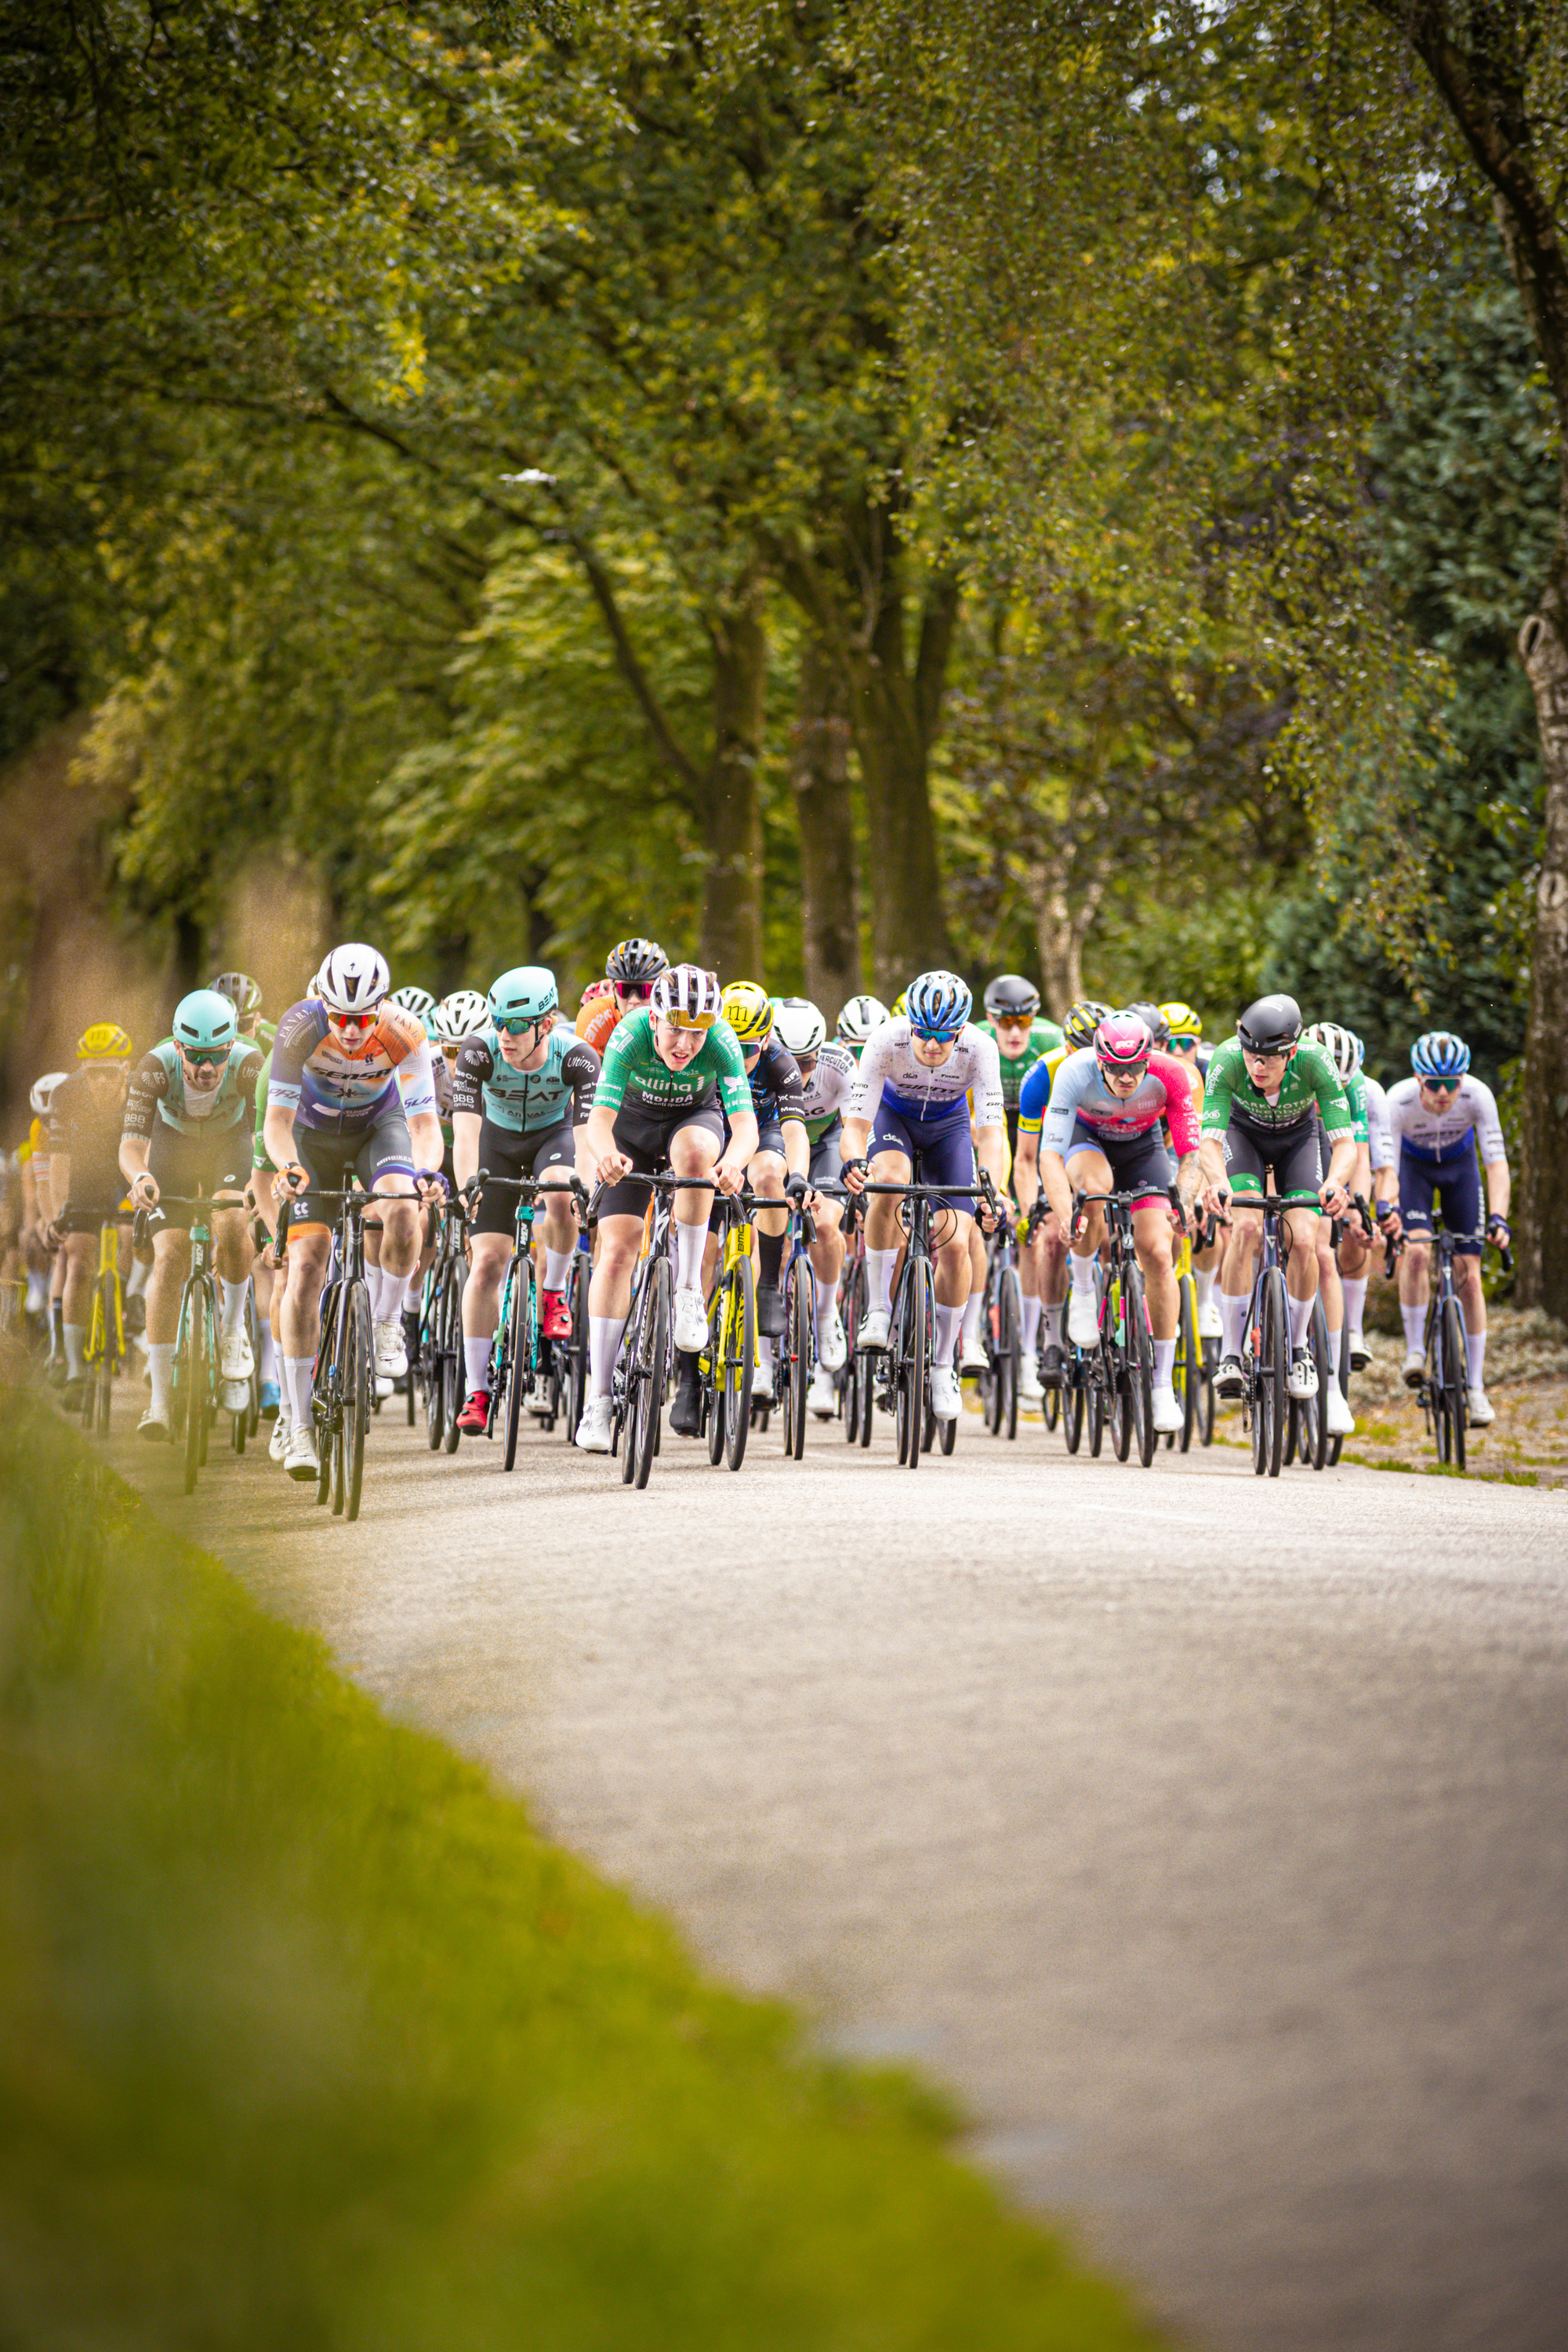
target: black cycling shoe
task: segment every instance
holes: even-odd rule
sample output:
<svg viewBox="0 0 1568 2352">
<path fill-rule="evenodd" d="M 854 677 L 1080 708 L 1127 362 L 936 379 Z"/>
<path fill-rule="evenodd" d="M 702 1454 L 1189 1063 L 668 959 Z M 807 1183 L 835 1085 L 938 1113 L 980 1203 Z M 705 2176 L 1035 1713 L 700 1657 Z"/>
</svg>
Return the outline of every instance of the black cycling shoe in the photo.
<svg viewBox="0 0 1568 2352">
<path fill-rule="evenodd" d="M 773 1284 L 759 1284 L 756 1292 L 756 1312 L 757 1328 L 760 1335 L 772 1339 L 783 1337 L 785 1328 L 784 1307 L 782 1286 Z"/>
<path fill-rule="evenodd" d="M 701 1391 L 698 1357 L 695 1353 L 678 1351 L 675 1391 L 670 1412 L 670 1426 L 676 1433 L 692 1437 L 700 1436 L 702 1423 Z"/>
<path fill-rule="evenodd" d="M 1058 1387 L 1061 1383 L 1063 1370 L 1063 1355 L 1059 1346 L 1054 1343 L 1046 1348 L 1041 1370 L 1042 1384 L 1047 1387 Z"/>
</svg>

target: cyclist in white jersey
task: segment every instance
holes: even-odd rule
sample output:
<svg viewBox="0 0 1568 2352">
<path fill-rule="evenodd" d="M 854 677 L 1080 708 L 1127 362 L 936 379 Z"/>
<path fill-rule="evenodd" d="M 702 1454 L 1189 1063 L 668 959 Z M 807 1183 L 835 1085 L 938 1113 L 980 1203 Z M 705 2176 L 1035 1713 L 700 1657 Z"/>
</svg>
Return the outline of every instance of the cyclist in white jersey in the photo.
<svg viewBox="0 0 1568 2352">
<path fill-rule="evenodd" d="M 1404 1233 L 1406 1244 L 1398 1276 L 1407 1353 L 1404 1371 L 1406 1385 L 1416 1386 L 1423 1370 L 1434 1195 L 1440 1198 L 1444 1227 L 1462 1237 L 1454 1259 L 1453 1276 L 1466 1332 L 1468 1419 L 1472 1425 L 1488 1426 L 1496 1417 L 1483 1389 L 1488 1317 L 1479 1271 L 1483 1235 L 1477 1150 L 1485 1171 L 1488 1212 L 1484 1237 L 1508 1247 L 1511 1180 L 1497 1104 L 1490 1089 L 1469 1072 L 1469 1047 L 1451 1032 L 1431 1032 L 1417 1039 L 1411 1051 L 1414 1076 L 1394 1085 L 1387 1097 L 1389 1129 L 1398 1168 L 1398 1207 L 1386 1230 Z"/>
<path fill-rule="evenodd" d="M 865 1043 L 844 1125 L 844 1181 L 858 1192 L 866 1181 L 908 1184 L 919 1154 L 921 1181 L 936 1185 L 973 1183 L 977 1158 L 1000 1193 L 1005 1184 L 1007 1141 L 999 1056 L 994 1040 L 968 1022 L 972 992 L 957 975 L 938 971 L 920 975 L 906 992 L 906 1012 L 879 1024 Z M 969 1236 L 974 1203 L 961 1199 L 948 1204 L 957 1213 L 934 1221 L 936 1308 L 931 1385 L 931 1409 L 938 1419 L 955 1419 L 961 1407 L 953 1352 L 971 1282 Z M 894 1196 L 878 1194 L 868 1206 L 865 1256 L 871 1297 L 858 1339 L 868 1352 L 886 1349 L 889 1334 L 892 1279 L 901 1237 Z"/>
<path fill-rule="evenodd" d="M 851 1097 L 857 1073 L 856 1056 L 848 1045 L 826 1036 L 826 1018 L 816 1005 L 805 998 L 784 998 L 776 1005 L 775 1034 L 795 1058 L 802 1079 L 801 1107 L 810 1150 L 808 1175 L 815 1195 L 811 1207 L 816 1235 L 809 1246 L 816 1305 L 817 1364 L 808 1394 L 808 1404 L 818 1418 L 831 1418 L 837 1409 L 833 1375 L 846 1361 L 847 1341 L 837 1297 L 844 1255 L 841 1201 L 816 1192 L 821 1183 L 837 1184 L 841 1176 L 842 1116 Z"/>
</svg>

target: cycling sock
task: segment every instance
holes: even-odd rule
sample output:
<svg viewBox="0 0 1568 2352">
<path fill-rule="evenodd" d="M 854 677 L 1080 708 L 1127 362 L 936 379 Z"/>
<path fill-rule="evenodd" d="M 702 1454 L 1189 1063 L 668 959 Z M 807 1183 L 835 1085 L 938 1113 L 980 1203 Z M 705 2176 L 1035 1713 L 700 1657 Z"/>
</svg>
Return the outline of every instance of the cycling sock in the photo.
<svg viewBox="0 0 1568 2352">
<path fill-rule="evenodd" d="M 1291 1350 L 1299 1349 L 1306 1345 L 1314 1303 L 1313 1297 L 1301 1299 L 1290 1295 L 1288 1300 Z"/>
<path fill-rule="evenodd" d="M 172 1376 L 175 1342 L 148 1344 L 147 1353 L 151 1381 L 151 1408 L 156 1417 L 166 1422 L 169 1416 Z"/>
<path fill-rule="evenodd" d="M 817 1276 L 814 1276 L 819 1325 L 825 1324 L 836 1310 L 837 1285 L 836 1280 L 829 1280 Z"/>
<path fill-rule="evenodd" d="M 1176 1341 L 1174 1337 L 1168 1339 L 1154 1339 L 1152 1342 L 1153 1360 L 1153 1381 L 1156 1386 L 1169 1386 L 1173 1384 L 1173 1368 Z"/>
<path fill-rule="evenodd" d="M 545 1248 L 545 1271 L 544 1288 L 552 1292 L 560 1292 L 563 1290 L 573 1255 L 573 1250 L 559 1251 L 552 1248 L 547 1244 Z"/>
<path fill-rule="evenodd" d="M 702 1259 L 709 1228 L 705 1221 L 691 1224 L 677 1222 L 673 1224 L 675 1245 L 675 1285 L 678 1289 L 700 1288 Z"/>
<path fill-rule="evenodd" d="M 1404 1327 L 1407 1350 L 1417 1355 L 1425 1355 L 1426 1306 L 1406 1306 L 1402 1303 L 1400 1311 Z"/>
<path fill-rule="evenodd" d="M 28 1272 L 26 1310 L 30 1315 L 42 1315 L 47 1304 L 47 1295 L 46 1278 L 40 1270 L 33 1269 Z"/>
<path fill-rule="evenodd" d="M 784 1234 L 771 1234 L 757 1231 L 757 1242 L 760 1278 L 764 1285 L 776 1287 L 779 1282 Z"/>
<path fill-rule="evenodd" d="M 626 1318 L 600 1318 L 590 1315 L 589 1321 L 590 1381 L 592 1392 L 598 1397 L 611 1394 L 614 1366 Z"/>
<path fill-rule="evenodd" d="M 492 1341 L 489 1336 L 475 1338 L 466 1336 L 463 1343 L 468 1387 L 470 1393 L 488 1393 L 489 1386 L 489 1360 Z"/>
<path fill-rule="evenodd" d="M 383 1268 L 380 1273 L 380 1304 L 376 1304 L 375 1292 L 372 1293 L 373 1320 L 395 1323 L 400 1318 L 410 1286 L 411 1276 L 406 1274 L 393 1274 Z"/>
<path fill-rule="evenodd" d="M 1368 1277 L 1345 1277 L 1342 1276 L 1341 1281 L 1344 1300 L 1345 1323 L 1352 1339 L 1359 1339 L 1363 1333 L 1365 1297 L 1368 1286 Z"/>
<path fill-rule="evenodd" d="M 80 1377 L 84 1370 L 85 1327 L 62 1322 L 61 1330 L 68 1378 Z"/>
<path fill-rule="evenodd" d="M 872 1308 L 887 1311 L 890 1308 L 891 1288 L 894 1264 L 898 1255 L 898 1249 L 876 1250 L 868 1247 L 865 1253 L 869 1295 L 869 1304 Z"/>
<path fill-rule="evenodd" d="M 1095 1285 L 1094 1267 L 1094 1255 L 1083 1255 L 1069 1251 L 1068 1264 L 1073 1289 L 1093 1296 Z"/>
<path fill-rule="evenodd" d="M 1061 1346 L 1061 1333 L 1062 1302 L 1041 1302 L 1040 1312 L 1044 1325 L 1047 1346 Z M 1025 1301 L 1026 1314 L 1028 1302 Z"/>
<path fill-rule="evenodd" d="M 248 1279 L 232 1283 L 220 1276 L 219 1286 L 221 1295 L 220 1336 L 226 1336 L 239 1328 L 244 1318 L 246 1299 L 249 1287 Z"/>
<path fill-rule="evenodd" d="M 771 1374 L 773 1361 L 773 1342 L 770 1336 L 759 1333 L 757 1340 L 759 1354 L 759 1368 L 763 1373 Z"/>
<path fill-rule="evenodd" d="M 1218 1295 L 1222 1323 L 1222 1349 L 1225 1356 L 1240 1358 L 1243 1335 L 1249 1302 L 1249 1294 L 1232 1295 L 1222 1292 Z"/>
<path fill-rule="evenodd" d="M 133 1259 L 131 1271 L 125 1285 L 125 1294 L 128 1297 L 140 1296 L 143 1293 L 152 1267 Z"/>
<path fill-rule="evenodd" d="M 275 1343 L 269 1323 L 263 1319 L 259 1326 L 259 1358 L 258 1377 L 264 1382 L 276 1383 L 278 1375 Z"/>
<path fill-rule="evenodd" d="M 1213 1301 L 1217 1277 L 1217 1270 L 1212 1267 L 1206 1270 L 1194 1268 L 1194 1278 L 1200 1312 L 1207 1308 Z"/>
<path fill-rule="evenodd" d="M 980 1348 L 980 1325 L 984 1301 L 983 1289 L 973 1290 L 962 1311 L 962 1334 L 963 1349 L 966 1353 Z"/>
<path fill-rule="evenodd" d="M 1468 1386 L 1475 1390 L 1482 1387 L 1487 1341 L 1487 1331 L 1473 1334 L 1466 1330 L 1466 1343 Z"/>
<path fill-rule="evenodd" d="M 1026 1296 L 1022 1299 L 1022 1318 L 1021 1338 L 1026 1355 L 1032 1356 L 1036 1349 L 1041 1313 L 1041 1300 Z"/>
<path fill-rule="evenodd" d="M 954 1346 L 963 1312 L 961 1308 L 938 1304 L 934 1310 L 933 1368 L 952 1369 Z"/>
<path fill-rule="evenodd" d="M 313 1359 L 284 1358 L 283 1370 L 289 1392 L 292 1423 L 307 1432 L 313 1428 L 311 1403 Z"/>
</svg>

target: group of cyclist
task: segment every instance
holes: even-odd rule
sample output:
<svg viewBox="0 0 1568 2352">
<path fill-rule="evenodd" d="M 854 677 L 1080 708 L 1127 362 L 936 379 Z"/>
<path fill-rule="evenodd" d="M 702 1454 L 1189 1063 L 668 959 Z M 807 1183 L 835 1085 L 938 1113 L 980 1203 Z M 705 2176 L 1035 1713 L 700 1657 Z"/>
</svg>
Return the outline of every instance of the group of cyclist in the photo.
<svg viewBox="0 0 1568 2352">
<path fill-rule="evenodd" d="M 46 1336 L 51 1373 L 70 1406 L 84 1381 L 84 1318 L 104 1223 L 121 1222 L 129 1328 L 142 1337 L 151 1392 L 139 1428 L 153 1442 L 172 1434 L 176 1330 L 195 1204 L 205 1204 L 217 1278 L 219 1402 L 231 1407 L 257 1376 L 273 1456 L 301 1481 L 320 1473 L 311 1387 L 338 1202 L 355 1188 L 375 1202 L 364 1227 L 376 1385 L 384 1395 L 410 1376 L 408 1307 L 454 1195 L 468 1217 L 460 1432 L 489 1425 L 496 1336 L 519 1188 L 537 1187 L 540 1328 L 548 1340 L 572 1337 L 567 1292 L 574 1252 L 589 1250 L 585 1384 L 574 1444 L 591 1454 L 612 1448 L 614 1381 L 655 1178 L 671 1178 L 673 1431 L 698 1436 L 720 1198 L 746 1194 L 754 1236 L 757 1349 L 764 1364 L 785 1326 L 780 1267 L 793 1213 L 807 1208 L 815 1347 L 808 1409 L 835 1414 L 851 1348 L 868 1360 L 887 1351 L 910 1186 L 938 1187 L 928 1403 L 938 1423 L 960 1414 L 962 1377 L 985 1370 L 986 1255 L 1007 1225 L 1018 1244 L 1023 1402 L 1037 1406 L 1100 1330 L 1107 1196 L 1125 1204 L 1147 1304 L 1154 1431 L 1179 1430 L 1177 1253 L 1185 1236 L 1216 1393 L 1238 1396 L 1265 1197 L 1282 1204 L 1291 1398 L 1322 1397 L 1330 1432 L 1355 1427 L 1338 1379 L 1322 1382 L 1307 1335 L 1321 1295 L 1333 1366 L 1367 1363 L 1363 1321 L 1373 1246 L 1398 1244 L 1407 1382 L 1420 1384 L 1435 1204 L 1456 1244 L 1452 1277 L 1463 1317 L 1469 1422 L 1489 1423 L 1480 1249 L 1509 1242 L 1510 1173 L 1496 1103 L 1458 1036 L 1436 1030 L 1415 1040 L 1411 1075 L 1384 1093 L 1348 1027 L 1304 1019 L 1289 995 L 1262 996 L 1213 1047 L 1189 1004 L 1076 1003 L 1058 1026 L 1026 977 L 995 978 L 976 1021 L 969 985 L 946 970 L 920 973 L 891 1009 L 858 994 L 829 1026 L 816 1004 L 669 960 L 651 939 L 620 941 L 573 1019 L 542 965 L 510 969 L 486 992 L 394 988 L 385 958 L 363 942 L 336 947 L 274 1026 L 262 1021 L 260 989 L 235 971 L 181 998 L 167 1035 L 137 1058 L 120 1024 L 95 1023 L 79 1041 L 76 1069 L 38 1078 L 29 1138 L 5 1160 L 4 1277 Z M 851 1333 L 845 1314 L 846 1232 L 858 1222 L 864 1286 Z"/>
</svg>

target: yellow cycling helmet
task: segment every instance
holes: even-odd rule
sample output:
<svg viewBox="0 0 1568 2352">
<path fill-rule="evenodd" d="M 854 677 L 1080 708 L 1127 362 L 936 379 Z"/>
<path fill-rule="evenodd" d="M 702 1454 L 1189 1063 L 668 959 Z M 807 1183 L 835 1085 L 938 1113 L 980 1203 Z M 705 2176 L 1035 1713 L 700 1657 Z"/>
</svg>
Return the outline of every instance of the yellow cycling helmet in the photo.
<svg viewBox="0 0 1568 2352">
<path fill-rule="evenodd" d="M 128 1034 L 116 1023 L 99 1023 L 89 1027 L 79 1040 L 76 1050 L 78 1059 L 84 1061 L 126 1060 L 132 1053 L 132 1042 Z"/>
<path fill-rule="evenodd" d="M 763 1044 L 771 1033 L 775 1019 L 773 1002 L 764 990 L 755 983 L 742 982 L 727 984 L 722 992 L 722 1016 L 731 1028 L 742 1046 Z"/>
<path fill-rule="evenodd" d="M 907 989 L 899 993 L 890 1009 L 890 1017 L 900 1017 L 907 1013 Z"/>
<path fill-rule="evenodd" d="M 1192 1006 L 1179 1001 L 1160 1004 L 1159 1009 L 1168 1024 L 1173 1036 L 1201 1037 L 1203 1027 L 1202 1017 Z"/>
</svg>

